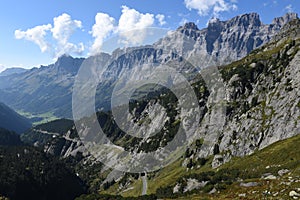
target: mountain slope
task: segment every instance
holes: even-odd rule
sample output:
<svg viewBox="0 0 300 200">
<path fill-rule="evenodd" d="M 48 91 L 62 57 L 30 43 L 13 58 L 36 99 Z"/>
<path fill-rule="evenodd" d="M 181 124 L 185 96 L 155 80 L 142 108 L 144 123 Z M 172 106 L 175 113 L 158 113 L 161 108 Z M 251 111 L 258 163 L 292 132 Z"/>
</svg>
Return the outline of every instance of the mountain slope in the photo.
<svg viewBox="0 0 300 200">
<path fill-rule="evenodd" d="M 147 199 L 180 199 L 184 200 L 189 199 L 193 200 L 206 199 L 215 199 L 226 200 L 246 198 L 247 199 L 288 199 L 290 191 L 297 191 L 297 188 L 300 188 L 300 149 L 298 148 L 300 144 L 300 134 L 291 138 L 277 142 L 262 150 L 260 150 L 249 156 L 234 159 L 217 169 L 213 169 L 209 166 L 212 160 L 208 160 L 206 164 L 200 168 L 187 170 L 184 166 L 177 162 L 160 171 L 155 174 L 148 175 L 148 183 L 149 187 L 148 194 L 153 193 L 157 194 L 153 197 Z M 83 195 L 76 199 L 104 199 L 109 197 L 101 194 L 95 194 L 91 195 Z M 132 189 L 121 193 L 128 198 L 117 197 L 120 199 L 130 199 L 132 195 L 137 196 L 140 190 L 136 191 L 134 188 L 135 194 Z M 191 192 L 182 192 L 188 188 L 187 184 L 195 188 Z M 139 180 L 134 182 L 130 187 L 140 187 Z M 210 181 L 204 186 L 200 187 L 202 181 L 207 181 L 209 177 Z M 176 187 L 178 192 L 172 193 Z M 276 179 L 272 179 L 271 175 L 275 176 Z M 112 190 L 108 191 L 112 193 L 116 192 Z M 270 179 L 265 177 L 270 176 Z"/>
<path fill-rule="evenodd" d="M 246 166 L 231 163 L 225 164 L 238 157 L 244 157 L 258 152 L 279 141 L 296 136 L 300 133 L 299 122 L 300 118 L 299 93 L 300 84 L 299 80 L 300 73 L 299 69 L 300 59 L 300 20 L 294 20 L 283 27 L 282 31 L 269 43 L 254 51 L 248 56 L 238 61 L 219 68 L 224 81 L 226 98 L 221 103 L 227 105 L 225 123 L 215 129 L 216 116 L 223 115 L 217 109 L 214 113 L 212 103 L 213 93 L 206 91 L 201 78 L 193 80 L 193 86 L 203 111 L 199 127 L 190 129 L 197 134 L 199 140 L 194 141 L 178 161 L 165 168 L 149 174 L 148 193 L 152 194 L 156 193 L 160 197 L 174 196 L 173 191 L 178 182 L 183 186 L 179 187 L 179 196 L 189 194 L 184 192 L 186 185 L 201 185 L 201 181 L 209 181 L 213 183 L 203 188 L 204 192 L 209 192 L 216 186 L 218 191 L 230 184 L 239 177 L 248 178 L 260 178 L 264 173 L 271 172 L 264 164 L 277 165 L 274 161 L 282 163 L 280 167 L 274 166 L 275 170 L 280 170 L 283 166 L 295 171 L 299 165 L 298 160 L 290 157 L 283 157 L 290 155 L 295 157 L 299 150 L 296 144 L 291 145 L 294 149 L 276 149 L 274 159 L 265 153 L 261 154 L 261 163 L 267 170 L 263 170 L 257 161 L 254 161 L 259 173 L 254 172 L 253 165 L 249 164 L 250 168 Z M 146 138 L 147 140 L 133 138 L 123 133 L 116 126 L 109 112 L 100 125 L 108 129 L 107 133 L 113 143 L 135 152 L 147 152 L 165 146 L 165 142 L 173 139 L 177 129 L 169 129 L 168 124 L 157 115 L 150 119 L 156 122 L 153 126 L 164 124 L 164 129 L 153 137 Z M 121 177 L 115 177 L 120 181 L 116 183 L 112 182 L 112 187 L 101 187 L 103 193 L 121 194 L 128 196 L 141 194 L 141 180 L 137 181 L 124 173 Z M 151 100 L 146 98 L 145 102 L 139 101 L 133 106 L 137 116 L 132 121 L 139 123 L 145 123 L 144 112 L 148 112 L 154 107 L 160 105 L 164 106 L 164 99 L 170 93 L 164 93 L 152 96 Z M 181 119 L 172 124 L 172 117 L 177 114 L 173 112 L 170 116 L 171 127 L 175 127 L 178 122 L 193 123 L 186 119 Z M 177 105 L 170 99 L 168 108 L 176 110 Z M 235 170 L 222 168 L 224 166 L 237 166 Z M 140 129 L 136 126 L 129 130 L 139 133 Z M 205 171 L 213 171 L 213 173 L 200 174 Z M 194 180 L 195 176 L 198 181 L 188 180 L 190 178 Z M 246 173 L 243 168 L 251 170 Z M 279 161 L 282 156 L 283 162 Z M 193 173 L 198 174 L 190 177 Z M 162 189 L 157 190 L 160 185 Z M 299 180 L 296 175 L 295 180 Z"/>
<path fill-rule="evenodd" d="M 10 130 L 14 131 L 19 134 L 22 133 L 31 127 L 31 124 L 28 119 L 20 115 L 7 106 L 2 103 L 0 103 L 0 127 Z"/>
</svg>

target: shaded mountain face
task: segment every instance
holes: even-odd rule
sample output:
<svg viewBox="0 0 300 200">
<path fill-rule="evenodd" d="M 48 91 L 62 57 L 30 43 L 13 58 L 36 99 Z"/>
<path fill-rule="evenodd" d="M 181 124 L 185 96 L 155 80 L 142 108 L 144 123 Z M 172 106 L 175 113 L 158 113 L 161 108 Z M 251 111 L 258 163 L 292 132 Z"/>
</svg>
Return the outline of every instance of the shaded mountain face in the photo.
<svg viewBox="0 0 300 200">
<path fill-rule="evenodd" d="M 245 56 L 254 49 L 268 42 L 281 28 L 284 24 L 298 16 L 294 14 L 288 14 L 282 17 L 274 19 L 273 23 L 265 26 L 260 20 L 258 14 L 252 13 L 235 17 L 227 21 L 221 21 L 217 19 L 211 20 L 206 29 L 199 30 L 194 23 L 188 23 L 171 33 L 154 44 L 146 47 L 130 48 L 123 50 L 116 50 L 112 55 L 102 54 L 86 59 L 73 58 L 69 56 L 65 55 L 59 58 L 56 63 L 51 65 L 33 69 L 21 74 L 16 74 L 4 77 L 0 77 L 0 100 L 7 104 L 13 108 L 36 114 L 47 113 L 53 114 L 58 117 L 63 117 L 72 118 L 72 88 L 77 71 L 83 63 L 88 63 L 90 59 L 95 65 L 100 66 L 100 71 L 98 71 L 100 82 L 98 86 L 96 101 L 96 109 L 110 110 L 110 96 L 117 79 L 122 75 L 126 75 L 129 69 L 133 71 L 137 71 L 140 64 L 155 63 L 162 64 L 173 60 L 178 63 L 182 62 L 181 57 L 187 59 L 191 56 L 198 56 L 197 67 L 202 68 L 209 66 L 223 65 L 239 59 Z M 129 79 L 138 79 L 142 77 L 134 77 L 129 74 Z"/>
<path fill-rule="evenodd" d="M 0 103 L 0 127 L 13 131 L 19 134 L 23 133 L 25 131 L 31 127 L 31 124 L 29 120 L 24 117 L 20 115 L 10 108 L 9 107 L 2 103 Z"/>
</svg>

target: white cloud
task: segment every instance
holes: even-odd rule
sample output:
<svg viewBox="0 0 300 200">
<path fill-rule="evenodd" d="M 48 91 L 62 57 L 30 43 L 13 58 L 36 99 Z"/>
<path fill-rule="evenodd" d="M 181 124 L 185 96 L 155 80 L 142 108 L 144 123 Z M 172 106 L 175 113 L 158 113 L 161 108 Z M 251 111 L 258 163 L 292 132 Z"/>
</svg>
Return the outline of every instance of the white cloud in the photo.
<svg viewBox="0 0 300 200">
<path fill-rule="evenodd" d="M 122 15 L 121 15 L 119 20 L 118 29 L 117 29 L 121 37 L 122 37 L 121 42 L 127 45 L 130 44 L 137 45 L 142 43 L 147 33 L 148 32 L 144 29 L 151 27 L 154 23 L 155 19 L 153 14 L 148 13 L 144 14 L 140 13 L 134 9 L 131 9 L 126 6 L 122 6 Z"/>
<path fill-rule="evenodd" d="M 114 24 L 115 20 L 107 14 L 103 13 L 97 13 L 97 15 L 95 17 L 95 23 L 92 28 L 92 32 L 91 30 L 90 32 L 95 39 L 90 51 L 91 54 L 94 55 L 101 52 L 101 48 L 103 43 L 103 41 L 114 29 Z"/>
<path fill-rule="evenodd" d="M 212 12 L 214 16 L 218 16 L 220 12 L 228 11 L 237 9 L 237 5 L 234 3 L 235 1 L 226 2 L 226 0 L 185 0 L 185 6 L 190 10 L 194 9 L 198 10 L 198 13 L 200 16 L 204 16 L 209 15 L 210 12 Z"/>
<path fill-rule="evenodd" d="M 54 24 L 52 30 L 51 28 L 53 39 L 57 40 L 58 44 L 56 48 L 56 56 L 59 56 L 65 53 L 75 53 L 79 54 L 83 52 L 84 50 L 84 46 L 81 42 L 77 45 L 74 44 L 69 42 L 69 40 L 71 36 L 75 31 L 75 30 L 79 28 L 80 30 L 82 27 L 82 22 L 77 20 L 72 20 L 70 15 L 63 13 L 63 14 L 53 19 Z"/>
<path fill-rule="evenodd" d="M 293 12 L 293 8 L 291 4 L 290 4 L 286 6 L 285 9 L 286 11 L 290 13 Z"/>
<path fill-rule="evenodd" d="M 99 53 L 103 44 L 104 39 L 113 33 L 117 33 L 121 39 L 118 41 L 126 45 L 139 45 L 143 43 L 148 32 L 147 29 L 155 24 L 158 24 L 162 26 L 166 23 L 164 15 L 160 14 L 155 15 L 150 13 L 141 13 L 136 10 L 122 5 L 122 12 L 117 25 L 114 25 L 116 20 L 107 14 L 103 13 L 98 13 L 95 17 L 95 23 L 89 32 L 94 39 L 94 40 L 89 50 L 91 51 L 88 53 L 93 55 Z M 53 24 L 41 25 L 24 31 L 20 30 L 15 30 L 15 39 L 24 39 L 33 42 L 39 46 L 42 52 L 46 52 L 47 51 L 54 55 L 54 59 L 64 54 L 80 54 L 84 52 L 85 48 L 84 43 L 74 43 L 70 42 L 71 36 L 78 30 L 84 31 L 81 21 L 72 19 L 70 15 L 64 13 L 53 19 Z"/>
<path fill-rule="evenodd" d="M 165 17 L 165 16 L 161 14 L 157 14 L 155 18 L 159 21 L 159 23 L 161 26 L 166 24 Z"/>
<path fill-rule="evenodd" d="M 81 29 L 82 25 L 81 21 L 76 20 L 72 20 L 68 14 L 63 13 L 63 14 L 53 19 L 53 25 L 49 24 L 45 25 L 40 25 L 30 29 L 25 30 L 27 31 L 17 30 L 15 32 L 15 39 L 24 39 L 33 42 L 39 46 L 42 52 L 48 51 L 54 54 L 56 58 L 63 54 L 69 54 L 74 53 L 79 54 L 84 51 L 84 47 L 83 43 L 75 44 L 69 42 L 69 40 L 72 35 L 77 29 Z M 48 34 L 51 30 L 52 34 L 52 41 L 51 39 Z M 53 45 L 50 45 L 50 41 L 51 43 Z"/>
<path fill-rule="evenodd" d="M 45 52 L 50 49 L 50 45 L 46 42 L 45 37 L 48 31 L 52 28 L 51 24 L 46 24 L 48 25 L 44 25 L 33 27 L 35 28 L 27 29 L 26 31 L 16 30 L 15 33 L 15 38 L 18 39 L 24 39 L 33 42 L 39 46 L 42 52 Z"/>
</svg>

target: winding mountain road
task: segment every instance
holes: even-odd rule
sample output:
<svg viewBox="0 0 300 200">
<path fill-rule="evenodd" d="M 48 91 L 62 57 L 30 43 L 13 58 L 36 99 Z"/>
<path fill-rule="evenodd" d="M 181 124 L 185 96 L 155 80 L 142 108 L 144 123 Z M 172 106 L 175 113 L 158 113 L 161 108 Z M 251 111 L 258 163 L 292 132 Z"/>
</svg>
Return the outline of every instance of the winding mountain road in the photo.
<svg viewBox="0 0 300 200">
<path fill-rule="evenodd" d="M 145 176 L 142 176 L 142 181 L 143 185 L 142 190 L 142 195 L 146 195 L 147 193 L 147 187 L 148 189 L 147 180 L 147 175 L 145 172 Z"/>
</svg>

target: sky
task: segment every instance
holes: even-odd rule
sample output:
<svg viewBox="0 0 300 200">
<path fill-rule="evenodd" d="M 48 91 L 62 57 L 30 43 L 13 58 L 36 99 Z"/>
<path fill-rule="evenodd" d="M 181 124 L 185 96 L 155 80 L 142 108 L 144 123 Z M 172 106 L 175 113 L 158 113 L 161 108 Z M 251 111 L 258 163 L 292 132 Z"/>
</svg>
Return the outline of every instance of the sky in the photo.
<svg viewBox="0 0 300 200">
<path fill-rule="evenodd" d="M 60 56 L 64 54 L 68 54 L 76 57 L 86 57 L 104 51 L 111 38 L 115 37 L 122 38 L 117 40 L 115 45 L 126 46 L 134 46 L 142 44 L 143 38 L 143 33 L 131 30 L 144 30 L 151 27 L 160 30 L 174 30 L 186 22 L 195 22 L 199 28 L 204 28 L 210 19 L 216 17 L 222 20 L 227 20 L 235 16 L 246 13 L 257 12 L 260 16 L 261 20 L 266 24 L 271 23 L 273 18 L 281 16 L 288 12 L 294 12 L 299 13 L 300 5 L 300 0 L 110 0 L 90 0 L 86 1 L 80 0 L 1 0 L 0 13 L 0 72 L 6 68 L 15 67 L 31 68 L 52 63 Z"/>
</svg>

